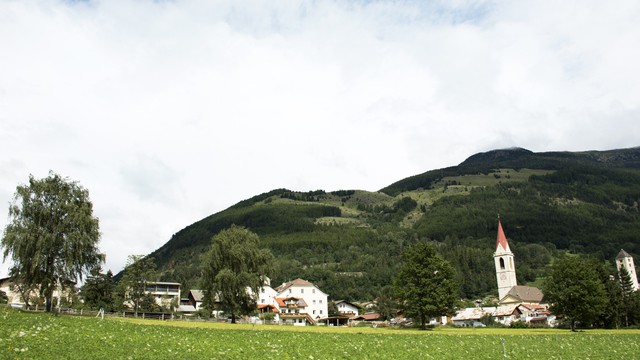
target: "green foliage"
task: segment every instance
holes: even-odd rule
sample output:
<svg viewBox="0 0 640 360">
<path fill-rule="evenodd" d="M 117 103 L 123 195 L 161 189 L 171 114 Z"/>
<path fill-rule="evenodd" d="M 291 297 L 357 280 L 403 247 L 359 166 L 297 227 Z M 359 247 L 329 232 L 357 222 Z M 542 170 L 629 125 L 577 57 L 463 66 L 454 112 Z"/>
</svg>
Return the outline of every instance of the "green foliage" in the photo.
<svg viewBox="0 0 640 360">
<path fill-rule="evenodd" d="M 576 323 L 580 322 L 584 326 L 590 326 L 604 312 L 607 301 L 605 287 L 596 270 L 597 266 L 591 261 L 584 260 L 576 256 L 564 256 L 557 260 L 545 281 L 543 291 L 553 313 L 565 319 L 574 331 L 576 327 Z"/>
<path fill-rule="evenodd" d="M 98 309 L 102 308 L 106 311 L 114 311 L 115 309 L 114 302 L 115 284 L 112 273 L 110 270 L 103 274 L 101 272 L 99 267 L 94 267 L 87 278 L 80 291 L 86 307 L 90 309 Z"/>
<path fill-rule="evenodd" d="M 424 243 L 419 243 L 404 251 L 403 257 L 405 261 L 395 278 L 394 282 L 395 292 L 406 315 L 419 322 L 423 330 L 431 318 L 446 315 L 453 312 L 457 299 L 457 285 L 455 281 L 455 274 L 452 266 L 438 255 L 433 247 Z"/>
<path fill-rule="evenodd" d="M 12 265 L 10 272 L 11 276 L 26 287 L 39 287 L 40 293 L 46 298 L 46 310 L 51 312 L 53 292 L 55 288 L 63 289 L 82 278 L 91 269 L 104 261 L 104 255 L 99 253 L 98 244 L 100 236 L 98 218 L 93 216 L 93 208 L 88 191 L 77 183 L 50 171 L 48 178 L 37 179 L 30 175 L 28 185 L 17 185 L 14 200 L 9 209 L 9 223 L 5 229 L 0 245 L 4 250 L 4 260 L 11 255 Z"/>
<path fill-rule="evenodd" d="M 575 334 L 552 329 L 500 329 L 494 328 L 474 329 L 439 328 L 429 332 L 383 328 L 291 327 L 260 325 L 231 325 L 206 322 L 182 322 L 107 318 L 100 320 L 93 317 L 64 316 L 54 317 L 39 313 L 28 313 L 0 307 L 0 352 L 2 358 L 39 359 L 161 359 L 165 358 L 276 359 L 309 359 L 313 358 L 342 359 L 351 358 L 384 359 L 394 358 L 401 359 L 504 359 L 503 344 L 508 359 L 611 359 L 635 359 L 640 351 L 637 330 L 617 331 L 591 331 Z"/>
<path fill-rule="evenodd" d="M 256 297 L 266 278 L 272 271 L 273 256 L 269 250 L 259 248 L 259 239 L 258 235 L 244 228 L 233 226 L 229 229 L 221 232 L 212 238 L 210 250 L 203 256 L 202 267 L 203 272 L 202 285 L 204 292 L 204 306 L 212 310 L 218 302 L 221 310 L 230 315 L 234 324 L 236 315 L 247 315 L 254 311 L 256 306 Z"/>
<path fill-rule="evenodd" d="M 146 311 L 141 306 L 144 300 L 148 300 L 145 290 L 145 282 L 154 280 L 156 267 L 153 258 L 140 255 L 129 255 L 127 263 L 123 275 L 118 284 L 118 291 L 120 294 L 120 298 L 124 300 L 128 305 L 132 306 L 136 317 L 139 311 Z M 146 308 L 150 308 L 147 304 Z"/>
<path fill-rule="evenodd" d="M 8 302 L 8 297 L 5 291 L 0 290 L 0 304 L 7 304 Z"/>
<path fill-rule="evenodd" d="M 184 228 L 151 255 L 156 258 L 160 280 L 181 282 L 185 289 L 198 287 L 200 279 L 199 255 L 207 250 L 211 237 L 233 225 L 243 226 L 261 237 L 260 247 L 271 250 L 276 257 L 273 281 L 279 283 L 300 277 L 310 280 L 331 294 L 331 298 L 352 301 L 367 301 L 378 297 L 383 287 L 390 284 L 399 267 L 402 250 L 420 241 L 431 243 L 442 257 L 448 260 L 456 270 L 459 297 L 475 299 L 497 293 L 492 253 L 495 249 L 497 214 L 501 214 L 515 259 L 519 283 L 539 282 L 548 273 L 550 263 L 561 253 L 590 254 L 600 259 L 612 259 L 622 247 L 633 254 L 640 254 L 640 173 L 640 149 L 630 149 L 605 152 L 536 154 L 523 149 L 509 149 L 474 155 L 458 166 L 436 170 L 403 180 L 379 192 L 356 191 L 352 190 L 296 192 L 283 188 L 256 196 Z"/>
</svg>

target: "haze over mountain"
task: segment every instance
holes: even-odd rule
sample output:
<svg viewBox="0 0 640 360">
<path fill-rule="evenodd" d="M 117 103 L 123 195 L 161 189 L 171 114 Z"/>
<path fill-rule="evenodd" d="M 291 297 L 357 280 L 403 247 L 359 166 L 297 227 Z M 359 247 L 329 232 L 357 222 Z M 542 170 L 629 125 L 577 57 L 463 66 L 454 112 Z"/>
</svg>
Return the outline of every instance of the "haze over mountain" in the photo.
<svg viewBox="0 0 640 360">
<path fill-rule="evenodd" d="M 472 155 L 459 165 L 430 171 L 400 180 L 376 192 L 355 190 L 296 192 L 281 188 L 258 195 L 187 226 L 172 236 L 169 241 L 151 254 L 157 260 L 159 280 L 182 282 L 186 288 L 199 288 L 199 256 L 206 250 L 212 236 L 233 224 L 244 226 L 260 235 L 262 246 L 270 248 L 277 260 L 276 271 L 269 276 L 277 283 L 301 277 L 316 283 L 335 299 L 360 300 L 372 299 L 390 284 L 399 264 L 402 250 L 419 241 L 430 241 L 458 271 L 461 297 L 471 298 L 496 293 L 492 254 L 494 250 L 498 213 L 515 255 L 519 283 L 533 283 L 544 275 L 552 258 L 562 252 L 585 253 L 610 261 L 622 247 L 634 256 L 640 254 L 640 147 L 605 151 L 535 153 L 521 148 L 500 149 Z"/>
</svg>

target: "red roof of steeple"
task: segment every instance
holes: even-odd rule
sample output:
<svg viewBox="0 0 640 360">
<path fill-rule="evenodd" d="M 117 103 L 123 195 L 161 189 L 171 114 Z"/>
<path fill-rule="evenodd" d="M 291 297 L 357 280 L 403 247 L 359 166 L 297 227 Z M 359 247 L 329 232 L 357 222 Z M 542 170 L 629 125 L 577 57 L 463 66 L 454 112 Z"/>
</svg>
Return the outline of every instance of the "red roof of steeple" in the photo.
<svg viewBox="0 0 640 360">
<path fill-rule="evenodd" d="M 498 225 L 498 229 L 496 247 L 496 251 L 497 251 L 501 248 L 505 251 L 510 251 L 509 245 L 506 237 L 501 224 L 500 219 L 497 220 L 499 220 Z"/>
</svg>

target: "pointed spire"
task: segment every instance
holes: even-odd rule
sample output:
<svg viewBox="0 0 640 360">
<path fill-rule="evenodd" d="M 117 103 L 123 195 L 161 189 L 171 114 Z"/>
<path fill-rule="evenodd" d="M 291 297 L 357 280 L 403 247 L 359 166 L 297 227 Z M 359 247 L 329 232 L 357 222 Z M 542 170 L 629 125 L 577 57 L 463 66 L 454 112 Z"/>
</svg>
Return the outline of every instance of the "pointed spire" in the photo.
<svg viewBox="0 0 640 360">
<path fill-rule="evenodd" d="M 510 248 L 499 218 L 498 219 L 498 230 L 496 246 L 496 253 L 500 250 L 508 252 L 510 252 Z"/>
<path fill-rule="evenodd" d="M 616 258 L 616 260 L 618 260 L 626 258 L 631 257 L 631 255 L 625 251 L 626 250 L 621 249 Z"/>
</svg>

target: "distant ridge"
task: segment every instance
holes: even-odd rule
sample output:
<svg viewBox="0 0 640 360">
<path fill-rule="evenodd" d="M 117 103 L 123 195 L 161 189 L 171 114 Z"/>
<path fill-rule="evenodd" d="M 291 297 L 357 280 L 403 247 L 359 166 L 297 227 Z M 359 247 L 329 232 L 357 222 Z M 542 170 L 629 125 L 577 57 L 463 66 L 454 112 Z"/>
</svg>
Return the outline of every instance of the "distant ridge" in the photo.
<svg viewBox="0 0 640 360">
<path fill-rule="evenodd" d="M 458 273 L 460 298 L 474 299 L 497 292 L 493 256 L 498 212 L 504 227 L 508 228 L 510 246 L 516 255 L 519 279 L 524 286 L 545 276 L 549 263 L 565 252 L 590 255 L 610 262 L 622 248 L 634 257 L 640 256 L 640 147 L 602 151 L 569 152 L 565 151 L 536 153 L 517 146 L 474 154 L 458 165 L 429 171 L 400 180 L 377 192 L 353 190 L 299 192 L 286 189 L 277 189 L 240 201 L 233 206 L 188 225 L 151 254 L 158 267 L 157 280 L 181 282 L 186 290 L 200 287 L 200 255 L 205 252 L 213 236 L 233 224 L 246 227 L 260 236 L 262 246 L 271 250 L 276 258 L 275 271 L 269 275 L 275 284 L 303 278 L 329 290 L 332 298 L 351 301 L 376 299 L 384 287 L 392 283 L 405 248 L 419 242 L 432 242 L 443 257 L 452 263 Z"/>
</svg>

